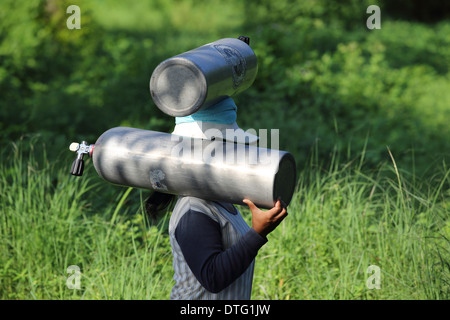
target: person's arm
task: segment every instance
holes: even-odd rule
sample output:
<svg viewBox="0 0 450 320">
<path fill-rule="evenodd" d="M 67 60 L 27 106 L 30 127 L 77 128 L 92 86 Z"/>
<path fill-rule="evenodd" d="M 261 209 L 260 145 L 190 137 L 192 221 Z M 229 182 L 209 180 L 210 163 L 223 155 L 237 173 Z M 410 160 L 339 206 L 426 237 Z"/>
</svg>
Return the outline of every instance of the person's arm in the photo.
<svg viewBox="0 0 450 320">
<path fill-rule="evenodd" d="M 237 243 L 226 249 L 223 248 L 220 224 L 206 215 L 200 212 L 190 210 L 182 216 L 175 230 L 175 237 L 183 253 L 185 259 L 189 267 L 197 279 L 205 289 L 213 293 L 218 293 L 227 287 L 245 272 L 256 256 L 258 251 L 268 240 L 259 234 L 252 228 L 241 237 Z"/>
</svg>

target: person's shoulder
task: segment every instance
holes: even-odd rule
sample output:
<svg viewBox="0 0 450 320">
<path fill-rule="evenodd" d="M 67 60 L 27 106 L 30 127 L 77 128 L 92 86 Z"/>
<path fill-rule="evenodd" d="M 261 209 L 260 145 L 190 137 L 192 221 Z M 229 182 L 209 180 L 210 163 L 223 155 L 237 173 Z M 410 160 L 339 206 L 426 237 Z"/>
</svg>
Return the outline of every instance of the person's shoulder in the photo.
<svg viewBox="0 0 450 320">
<path fill-rule="evenodd" d="M 214 203 L 211 201 L 195 197 L 189 196 L 184 196 L 179 198 L 176 208 L 180 211 L 181 214 L 184 214 L 189 211 L 194 211 L 202 213 L 208 216 L 217 222 L 217 213 L 215 209 Z"/>
<path fill-rule="evenodd" d="M 184 196 L 179 198 L 179 203 L 185 206 L 189 206 L 190 209 L 196 211 L 210 211 L 211 201 L 205 200 L 200 198 L 189 196 Z"/>
<path fill-rule="evenodd" d="M 192 211 L 199 212 L 212 217 L 211 211 L 207 204 L 206 200 L 201 199 L 189 196 L 178 196 L 176 204 L 172 212 L 169 225 L 169 233 L 175 230 L 180 220 L 187 214 Z"/>
</svg>

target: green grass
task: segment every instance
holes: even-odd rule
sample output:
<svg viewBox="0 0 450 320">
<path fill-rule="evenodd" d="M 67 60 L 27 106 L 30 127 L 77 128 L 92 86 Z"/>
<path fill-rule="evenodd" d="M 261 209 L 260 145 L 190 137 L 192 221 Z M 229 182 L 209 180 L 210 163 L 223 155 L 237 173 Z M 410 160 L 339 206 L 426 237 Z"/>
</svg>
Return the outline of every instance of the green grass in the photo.
<svg viewBox="0 0 450 320">
<path fill-rule="evenodd" d="M 69 162 L 56 161 L 52 163 L 48 161 L 46 155 L 37 150 L 25 152 L 15 144 L 6 160 L 0 166 L 0 266 L 0 298 L 7 299 L 148 299 L 165 297 L 170 288 L 171 257 L 169 240 L 162 229 L 164 224 L 147 227 L 138 201 L 133 202 L 134 206 L 129 206 L 130 189 L 124 188 L 113 189 L 113 193 L 118 192 L 109 199 L 103 187 L 106 183 L 93 179 L 87 172 L 81 180 L 71 176 L 67 172 Z M 66 270 L 69 265 L 78 265 L 81 270 L 81 290 L 69 290 L 66 285 L 67 274 Z M 134 189 L 138 199 L 143 192 Z"/>
<path fill-rule="evenodd" d="M 449 241 L 450 237 L 449 198 L 450 170 L 443 164 L 439 174 L 423 180 L 395 166 L 395 156 L 375 170 L 364 169 L 364 152 L 361 158 L 342 164 L 335 155 L 328 166 L 319 165 L 314 156 L 301 172 L 298 187 L 290 206 L 288 218 L 268 237 L 269 241 L 260 251 L 257 257 L 252 298 L 257 299 L 449 299 L 450 267 Z M 169 215 L 165 215 L 158 223 L 150 224 L 143 213 L 141 203 L 147 192 L 141 190 L 112 186 L 99 178 L 90 163 L 86 163 L 86 172 L 82 178 L 71 177 L 68 172 L 71 159 L 63 153 L 55 158 L 47 156 L 48 148 L 33 139 L 31 142 L 20 142 L 2 150 L 3 160 L 0 164 L 0 299 L 168 299 L 173 282 L 172 260 L 167 226 Z M 69 275 L 66 270 L 69 265 L 78 265 L 81 270 L 81 290 L 69 290 L 66 284 Z M 381 289 L 368 289 L 366 285 L 368 265 L 378 265 L 381 270 Z M 245 220 L 250 221 L 248 209 L 241 207 Z"/>
<path fill-rule="evenodd" d="M 88 4 L 95 20 L 106 29 L 134 31 L 139 31 L 148 33 L 153 32 L 160 32 L 165 28 L 173 28 L 178 31 L 187 32 L 208 33 L 212 30 L 236 28 L 240 26 L 244 19 L 244 3 L 226 2 L 218 0 L 213 0 L 206 2 L 200 2 L 193 0 L 189 0 L 181 2 L 172 0 L 142 1 L 135 1 L 126 3 L 122 1 L 112 0 L 99 0 Z M 84 6 L 84 2 L 79 5 Z"/>
</svg>

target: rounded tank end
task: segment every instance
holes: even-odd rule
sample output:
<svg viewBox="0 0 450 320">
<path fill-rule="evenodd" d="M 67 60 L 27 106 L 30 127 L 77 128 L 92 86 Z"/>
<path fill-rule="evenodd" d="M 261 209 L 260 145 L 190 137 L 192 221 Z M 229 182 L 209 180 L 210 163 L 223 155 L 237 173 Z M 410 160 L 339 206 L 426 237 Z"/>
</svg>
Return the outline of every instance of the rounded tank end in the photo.
<svg viewBox="0 0 450 320">
<path fill-rule="evenodd" d="M 286 153 L 280 161 L 278 171 L 275 176 L 274 181 L 273 195 L 274 203 L 279 199 L 280 199 L 286 203 L 286 205 L 289 205 L 293 195 L 296 184 L 296 165 L 294 157 L 290 153 Z"/>
<path fill-rule="evenodd" d="M 150 90 L 152 98 L 159 109 L 168 115 L 176 117 L 189 115 L 194 113 L 201 108 L 205 101 L 207 96 L 207 84 L 204 75 L 196 65 L 187 59 L 179 58 L 172 58 L 162 62 L 154 71 L 150 80 Z"/>
</svg>

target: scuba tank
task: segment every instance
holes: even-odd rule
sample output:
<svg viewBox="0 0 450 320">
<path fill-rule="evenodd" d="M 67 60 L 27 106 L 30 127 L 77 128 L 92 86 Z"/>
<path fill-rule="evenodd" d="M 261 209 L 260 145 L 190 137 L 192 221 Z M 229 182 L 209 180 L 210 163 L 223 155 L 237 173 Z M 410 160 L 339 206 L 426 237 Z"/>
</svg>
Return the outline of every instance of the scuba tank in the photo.
<svg viewBox="0 0 450 320">
<path fill-rule="evenodd" d="M 150 92 L 153 100 L 159 109 L 168 115 L 178 117 L 187 116 L 216 103 L 227 96 L 232 96 L 249 88 L 255 80 L 258 68 L 256 55 L 250 47 L 248 37 L 239 37 L 238 39 L 230 38 L 221 39 L 170 58 L 159 64 L 153 72 L 150 81 Z"/>
</svg>

